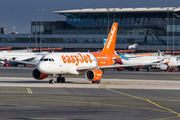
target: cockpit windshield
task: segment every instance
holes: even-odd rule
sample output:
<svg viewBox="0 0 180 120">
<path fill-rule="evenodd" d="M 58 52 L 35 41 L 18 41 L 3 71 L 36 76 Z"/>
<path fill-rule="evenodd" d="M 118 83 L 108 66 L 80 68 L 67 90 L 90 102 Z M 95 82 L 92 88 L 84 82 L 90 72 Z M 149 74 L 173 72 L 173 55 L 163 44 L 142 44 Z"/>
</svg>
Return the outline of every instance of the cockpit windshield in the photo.
<svg viewBox="0 0 180 120">
<path fill-rule="evenodd" d="M 39 60 L 42 61 L 47 61 L 54 62 L 54 59 L 52 58 L 45 58 L 43 57 Z"/>
</svg>

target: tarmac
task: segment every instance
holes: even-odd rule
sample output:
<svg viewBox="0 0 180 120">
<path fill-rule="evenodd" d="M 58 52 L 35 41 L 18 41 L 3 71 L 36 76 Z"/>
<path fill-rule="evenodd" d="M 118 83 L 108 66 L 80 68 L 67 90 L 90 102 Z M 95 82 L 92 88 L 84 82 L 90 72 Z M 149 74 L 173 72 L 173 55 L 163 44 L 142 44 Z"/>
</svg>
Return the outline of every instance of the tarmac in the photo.
<svg viewBox="0 0 180 120">
<path fill-rule="evenodd" d="M 44 80 L 35 80 L 31 75 L 31 73 L 34 68 L 24 68 L 20 67 L 16 68 L 8 68 L 0 67 L 0 119 L 5 120 L 77 120 L 147 120 L 180 120 L 180 86 L 179 73 L 146 72 L 144 71 L 135 72 L 127 71 L 113 71 L 115 70 L 108 71 L 104 74 L 100 84 L 92 84 L 91 81 L 87 81 L 84 76 L 64 75 L 66 78 L 66 83 L 60 83 L 48 84 L 49 77 Z"/>
</svg>

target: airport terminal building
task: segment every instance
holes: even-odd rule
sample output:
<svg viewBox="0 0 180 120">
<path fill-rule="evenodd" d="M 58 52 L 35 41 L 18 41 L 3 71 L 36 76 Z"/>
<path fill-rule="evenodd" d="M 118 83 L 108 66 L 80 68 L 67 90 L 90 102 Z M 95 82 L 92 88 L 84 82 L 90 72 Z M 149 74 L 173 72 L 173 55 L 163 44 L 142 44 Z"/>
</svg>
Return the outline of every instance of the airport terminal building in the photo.
<svg viewBox="0 0 180 120">
<path fill-rule="evenodd" d="M 37 45 L 39 45 L 42 32 L 42 47 L 55 47 L 68 48 L 74 50 L 75 47 L 76 50 L 83 49 L 85 50 L 90 49 L 99 49 L 103 47 L 103 39 L 107 38 L 110 29 L 113 22 L 118 22 L 118 29 L 116 45 L 116 50 L 126 49 L 130 45 L 134 44 L 138 44 L 137 50 L 180 50 L 180 8 L 170 7 L 165 8 L 112 8 L 90 9 L 64 10 L 65 11 L 54 11 L 55 15 L 56 14 L 62 15 L 66 17 L 66 21 L 36 21 L 31 21 L 31 33 L 27 34 L 10 34 L 6 35 L 4 34 L 0 34 L 1 46 L 9 45 L 14 46 L 22 46 L 35 47 L 36 30 L 37 32 Z"/>
</svg>

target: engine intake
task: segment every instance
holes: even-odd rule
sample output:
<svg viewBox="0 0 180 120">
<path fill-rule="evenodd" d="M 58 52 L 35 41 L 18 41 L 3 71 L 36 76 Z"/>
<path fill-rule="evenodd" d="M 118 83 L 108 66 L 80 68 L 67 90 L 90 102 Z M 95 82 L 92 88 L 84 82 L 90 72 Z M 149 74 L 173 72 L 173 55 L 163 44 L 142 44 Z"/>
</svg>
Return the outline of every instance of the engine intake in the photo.
<svg viewBox="0 0 180 120">
<path fill-rule="evenodd" d="M 161 70 L 167 70 L 168 66 L 164 64 L 161 64 L 160 67 Z"/>
<path fill-rule="evenodd" d="M 158 68 L 161 70 L 167 70 L 168 66 L 165 64 L 161 64 L 155 67 Z"/>
<path fill-rule="evenodd" d="M 116 63 L 121 64 L 123 64 L 122 60 L 120 58 L 119 61 L 118 59 Z"/>
<path fill-rule="evenodd" d="M 48 74 L 41 73 L 38 69 L 34 69 L 32 73 L 33 77 L 38 80 L 40 80 L 44 79 L 48 77 Z"/>
<path fill-rule="evenodd" d="M 88 80 L 92 81 L 96 81 L 101 79 L 102 77 L 102 71 L 97 69 L 91 69 L 87 71 L 86 70 L 85 76 Z"/>
</svg>

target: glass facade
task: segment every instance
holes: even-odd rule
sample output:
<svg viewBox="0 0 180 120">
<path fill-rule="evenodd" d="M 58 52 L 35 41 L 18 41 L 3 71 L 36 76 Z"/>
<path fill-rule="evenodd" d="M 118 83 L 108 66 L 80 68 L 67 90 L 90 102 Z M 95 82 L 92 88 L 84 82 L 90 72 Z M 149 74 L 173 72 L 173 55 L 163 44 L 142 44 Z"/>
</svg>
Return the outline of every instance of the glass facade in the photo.
<svg viewBox="0 0 180 120">
<path fill-rule="evenodd" d="M 80 25 L 107 25 L 108 23 L 108 19 L 110 24 L 112 24 L 113 20 L 119 23 L 119 25 L 123 26 L 136 25 L 156 25 L 160 27 L 164 27 L 165 29 L 166 23 L 167 13 L 109 13 L 109 19 L 108 18 L 108 13 L 69 13 L 71 14 L 67 14 L 67 23 L 68 23 L 75 26 Z"/>
<path fill-rule="evenodd" d="M 37 21 L 37 28 L 36 26 L 36 21 L 31 21 L 31 34 L 23 37 L 17 35 L 11 38 L 11 35 L 0 36 L 0 43 L 35 43 L 35 33 L 37 29 L 38 44 L 40 41 L 40 33 L 42 32 L 43 36 L 42 43 L 49 43 L 47 44 L 56 43 L 77 43 L 82 44 L 86 43 L 87 44 L 98 43 L 102 44 L 103 39 L 106 38 L 109 31 L 113 22 L 118 22 L 117 40 L 116 43 L 119 44 L 127 44 L 150 45 L 167 45 L 167 32 L 169 33 L 168 44 L 170 47 L 173 43 L 173 38 L 172 36 L 174 31 L 175 38 L 174 45 L 180 45 L 180 21 L 179 17 L 173 14 L 173 12 L 168 12 L 169 14 L 167 16 L 167 12 L 159 12 L 161 11 L 155 12 L 151 11 L 151 12 L 140 11 L 136 12 L 113 12 L 109 12 L 96 13 L 98 12 L 90 13 L 91 12 L 83 13 L 82 12 L 76 13 L 62 14 L 66 16 L 66 21 L 43 21 L 41 27 L 41 21 Z M 99 38 L 103 35 L 104 37 Z M 173 18 L 174 15 L 174 20 Z"/>
<path fill-rule="evenodd" d="M 100 29 L 107 29 L 108 23 L 110 27 L 111 26 L 113 22 L 118 22 L 119 28 L 123 29 L 123 30 L 131 32 L 129 34 L 135 33 L 136 34 L 138 33 L 132 30 L 139 29 L 138 31 L 144 31 L 144 33 L 146 33 L 150 31 L 162 31 L 157 33 L 158 36 L 163 36 L 167 34 L 167 32 L 176 32 L 180 32 L 180 19 L 176 16 L 174 16 L 175 21 L 174 19 L 175 24 L 173 28 L 173 13 L 171 12 L 169 12 L 169 18 L 167 19 L 167 12 L 162 12 L 137 13 L 114 13 L 110 12 L 112 13 L 71 13 L 67 14 L 67 18 L 66 22 L 71 25 L 81 29 L 86 29 L 90 30 L 91 28 Z M 58 34 L 58 30 L 57 30 L 53 32 L 55 33 L 53 34 Z M 169 24 L 167 24 L 168 22 L 169 19 Z M 103 34 L 106 31 L 104 30 Z M 121 34 L 121 32 L 117 33 L 120 34 Z M 75 34 L 75 33 L 76 32 L 72 33 Z"/>
<path fill-rule="evenodd" d="M 91 38 L 85 37 L 85 36 L 82 38 L 77 37 L 79 36 L 66 38 L 62 37 L 53 38 L 53 36 L 49 36 L 48 38 L 44 38 L 42 39 L 42 43 L 47 43 L 51 44 L 52 43 L 59 43 L 57 44 L 64 43 L 79 43 L 77 44 L 85 43 L 87 44 L 98 43 L 102 44 L 103 43 L 103 39 L 106 39 L 104 38 L 96 38 L 96 36 L 95 36 Z M 135 43 L 139 45 L 162 45 L 166 44 L 166 40 L 157 40 L 152 37 L 153 38 L 148 39 L 146 43 L 145 40 L 145 38 L 117 38 L 116 41 L 117 44 L 133 44 Z M 16 38 L 8 38 L 10 37 L 6 38 L 5 37 L 1 38 L 0 36 L 0 42 L 3 43 L 18 43 L 22 44 L 35 43 L 35 38 L 22 38 L 17 36 Z M 176 45 L 180 45 L 180 41 L 179 40 L 175 40 L 174 44 Z M 170 40 L 169 43 L 169 45 L 171 45 L 173 44 L 172 40 Z M 37 43 L 40 43 L 40 38 L 38 38 L 37 41 Z"/>
</svg>

